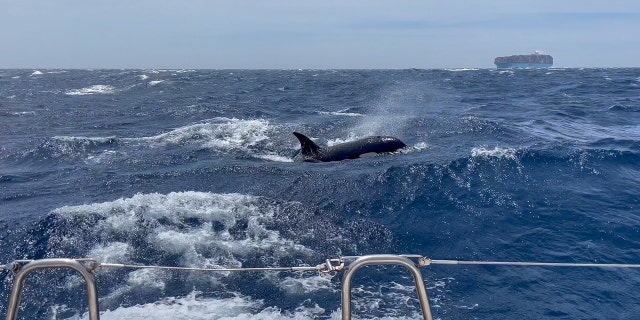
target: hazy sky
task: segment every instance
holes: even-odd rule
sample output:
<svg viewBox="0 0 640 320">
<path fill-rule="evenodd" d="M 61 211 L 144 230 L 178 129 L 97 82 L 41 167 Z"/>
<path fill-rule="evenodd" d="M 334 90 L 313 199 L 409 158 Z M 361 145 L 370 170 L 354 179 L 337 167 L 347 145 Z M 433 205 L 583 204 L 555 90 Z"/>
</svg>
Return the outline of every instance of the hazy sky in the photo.
<svg viewBox="0 0 640 320">
<path fill-rule="evenodd" d="M 556 67 L 640 67 L 640 0 L 406 0 L 314 0 L 228 0 L 0 0 L 0 68 L 261 68 L 295 69 L 318 68 L 492 68 L 495 56 L 530 53 L 538 50 L 553 55 Z"/>
</svg>

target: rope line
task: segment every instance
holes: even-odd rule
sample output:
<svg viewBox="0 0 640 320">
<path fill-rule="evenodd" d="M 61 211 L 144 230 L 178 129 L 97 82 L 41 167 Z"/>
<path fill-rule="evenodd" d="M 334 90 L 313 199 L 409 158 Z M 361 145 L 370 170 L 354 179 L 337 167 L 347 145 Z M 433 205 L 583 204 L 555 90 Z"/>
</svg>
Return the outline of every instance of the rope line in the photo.
<svg viewBox="0 0 640 320">
<path fill-rule="evenodd" d="M 429 264 L 452 265 L 485 265 L 508 266 L 534 266 L 557 267 L 584 267 L 607 268 L 640 268 L 640 264 L 610 264 L 588 263 L 562 263 L 540 262 L 526 262 L 504 261 L 469 261 L 447 260 L 429 260 Z"/>
<path fill-rule="evenodd" d="M 307 271 L 321 271 L 322 267 L 270 267 L 248 268 L 208 268 L 186 267 L 175 267 L 163 266 L 143 265 L 119 264 L 109 263 L 100 263 L 100 267 L 105 268 L 124 268 L 147 269 L 179 270 L 180 271 L 193 271 L 216 272 L 247 272 L 270 271 L 290 271 L 294 272 Z"/>
</svg>

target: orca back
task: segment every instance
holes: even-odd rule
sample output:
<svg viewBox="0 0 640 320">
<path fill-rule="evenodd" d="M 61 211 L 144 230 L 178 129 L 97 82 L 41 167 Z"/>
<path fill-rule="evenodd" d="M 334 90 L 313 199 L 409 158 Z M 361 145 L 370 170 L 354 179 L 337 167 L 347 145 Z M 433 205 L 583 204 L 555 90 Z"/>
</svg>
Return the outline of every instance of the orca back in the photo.
<svg viewBox="0 0 640 320">
<path fill-rule="evenodd" d="M 396 138 L 385 136 L 372 136 L 357 140 L 343 143 L 325 148 L 321 148 L 308 137 L 298 132 L 293 132 L 300 142 L 301 146 L 301 151 L 302 161 L 318 162 L 337 161 L 348 159 L 353 159 L 368 155 L 379 153 L 393 152 L 406 146 L 403 142 Z"/>
</svg>

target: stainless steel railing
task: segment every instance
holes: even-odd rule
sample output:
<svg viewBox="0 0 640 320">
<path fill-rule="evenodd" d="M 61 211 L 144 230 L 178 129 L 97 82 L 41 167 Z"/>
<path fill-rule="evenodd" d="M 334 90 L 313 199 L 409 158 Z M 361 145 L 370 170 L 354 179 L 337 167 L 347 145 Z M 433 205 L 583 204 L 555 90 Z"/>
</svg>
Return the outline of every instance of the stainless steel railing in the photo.
<svg viewBox="0 0 640 320">
<path fill-rule="evenodd" d="M 404 266 L 412 273 L 415 283 L 424 319 L 428 320 L 432 319 L 425 287 L 421 274 L 418 268 L 419 264 L 415 264 L 407 256 L 393 255 L 369 255 L 354 257 L 346 257 L 338 259 L 329 259 L 323 264 L 313 267 L 234 268 L 224 269 L 210 269 L 175 267 L 117 264 L 106 263 L 102 264 L 94 259 L 62 259 L 18 260 L 6 265 L 2 268 L 16 273 L 7 311 L 6 320 L 16 320 L 26 277 L 32 272 L 41 269 L 53 269 L 66 268 L 74 270 L 81 274 L 86 284 L 87 290 L 87 301 L 90 320 L 100 320 L 98 297 L 94 273 L 98 268 L 143 268 L 176 269 L 176 270 L 225 272 L 234 271 L 313 271 L 325 273 L 333 273 L 345 271 L 342 288 L 342 318 L 346 320 L 351 319 L 351 292 L 352 278 L 361 267 L 372 265 L 385 265 L 392 264 Z M 345 266 L 345 261 L 352 261 L 349 265 Z"/>
<path fill-rule="evenodd" d="M 373 265 L 401 265 L 410 271 L 414 280 L 424 320 L 432 320 L 428 297 L 423 279 L 419 268 L 432 265 L 480 265 L 513 266 L 564 267 L 624 268 L 640 268 L 640 264 L 613 264 L 579 263 L 527 262 L 505 261 L 478 261 L 434 260 L 418 255 L 372 255 L 343 257 L 336 259 L 328 259 L 322 264 L 316 266 L 290 267 L 238 268 L 208 268 L 176 267 L 101 263 L 93 259 L 53 259 L 31 260 L 18 260 L 6 265 L 0 265 L 0 270 L 14 271 L 15 276 L 6 316 L 6 320 L 16 320 L 26 276 L 33 271 L 41 269 L 55 269 L 66 268 L 74 270 L 81 274 L 86 283 L 87 291 L 87 301 L 90 320 L 100 320 L 99 307 L 94 272 L 101 268 L 169 269 L 179 271 L 222 272 L 247 272 L 270 271 L 313 272 L 330 273 L 344 272 L 341 294 L 342 320 L 351 320 L 351 293 L 353 276 L 363 267 Z"/>
<path fill-rule="evenodd" d="M 341 302 L 342 306 L 342 320 L 351 320 L 351 288 L 352 278 L 359 269 L 365 266 L 372 265 L 387 265 L 391 264 L 405 266 L 412 274 L 415 282 L 422 313 L 425 320 L 432 320 L 426 289 L 420 271 L 414 262 L 411 261 L 407 256 L 391 255 L 369 255 L 365 256 L 355 257 L 355 260 L 349 264 L 343 277 Z"/>
<path fill-rule="evenodd" d="M 81 274 L 87 285 L 87 295 L 89 311 L 89 320 L 99 320 L 99 310 L 97 290 L 93 273 L 94 265 L 92 260 L 84 260 L 89 264 L 82 264 L 83 260 L 65 259 L 44 259 L 40 260 L 35 260 L 28 262 L 25 266 L 20 266 L 16 261 L 11 265 L 14 270 L 19 269 L 16 273 L 8 307 L 6 320 L 14 320 L 16 319 L 24 285 L 27 275 L 33 271 L 40 269 L 67 268 L 74 270 Z"/>
</svg>

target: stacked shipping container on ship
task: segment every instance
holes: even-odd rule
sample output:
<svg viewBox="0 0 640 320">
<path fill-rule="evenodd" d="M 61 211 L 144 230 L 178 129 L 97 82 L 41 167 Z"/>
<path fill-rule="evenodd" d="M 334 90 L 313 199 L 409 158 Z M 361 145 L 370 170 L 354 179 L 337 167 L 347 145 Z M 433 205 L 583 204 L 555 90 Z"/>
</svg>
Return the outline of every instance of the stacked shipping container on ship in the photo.
<svg viewBox="0 0 640 320">
<path fill-rule="evenodd" d="M 536 51 L 532 54 L 526 55 L 515 55 L 495 58 L 494 63 L 498 69 L 513 68 L 547 68 L 553 66 L 553 56 L 542 54 L 538 51 Z"/>
</svg>

